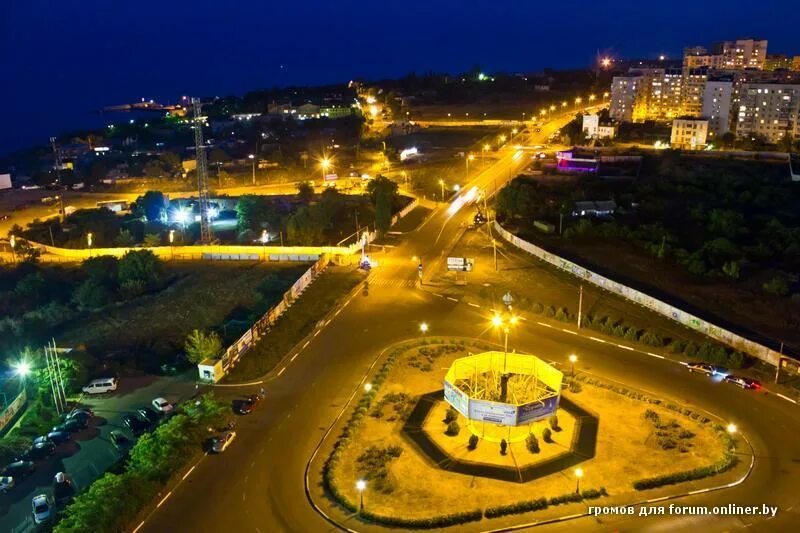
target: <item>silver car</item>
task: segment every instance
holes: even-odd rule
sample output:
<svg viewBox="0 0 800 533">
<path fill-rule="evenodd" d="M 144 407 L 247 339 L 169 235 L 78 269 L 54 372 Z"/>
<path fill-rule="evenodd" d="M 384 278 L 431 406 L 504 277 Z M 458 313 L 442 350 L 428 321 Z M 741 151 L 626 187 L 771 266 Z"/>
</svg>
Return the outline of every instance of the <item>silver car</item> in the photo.
<svg viewBox="0 0 800 533">
<path fill-rule="evenodd" d="M 52 505 L 47 495 L 43 494 L 40 494 L 33 497 L 32 502 L 32 511 L 34 523 L 38 525 L 42 524 L 50 520 L 52 512 Z"/>
<path fill-rule="evenodd" d="M 214 439 L 212 445 L 212 451 L 216 453 L 221 453 L 225 451 L 225 450 L 236 437 L 236 431 L 226 431 L 219 436 Z"/>
</svg>

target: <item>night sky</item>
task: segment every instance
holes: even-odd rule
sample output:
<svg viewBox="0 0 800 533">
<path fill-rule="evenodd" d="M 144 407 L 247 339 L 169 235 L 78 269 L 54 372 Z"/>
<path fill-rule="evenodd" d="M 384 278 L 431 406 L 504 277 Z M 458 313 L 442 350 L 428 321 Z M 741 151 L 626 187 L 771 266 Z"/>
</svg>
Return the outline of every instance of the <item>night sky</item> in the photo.
<svg viewBox="0 0 800 533">
<path fill-rule="evenodd" d="M 168 0 L 2 0 L 0 8 L 0 98 L 0 152 L 47 141 L 48 136 L 68 129 L 101 124 L 94 111 L 105 105 L 128 102 L 143 97 L 164 101 L 185 93 L 205 95 L 241 94 L 252 88 L 380 78 L 430 70 L 457 72 L 479 64 L 486 71 L 532 71 L 546 67 L 564 68 L 589 66 L 599 49 L 618 57 L 654 57 L 661 53 L 677 58 L 683 46 L 745 36 L 767 37 L 771 53 L 800 53 L 800 42 L 794 36 L 797 0 L 729 0 L 723 3 L 702 0 L 658 2 L 620 0 L 616 2 L 562 0 L 557 2 L 441 0 L 373 1 L 334 0 L 305 2 Z"/>
</svg>

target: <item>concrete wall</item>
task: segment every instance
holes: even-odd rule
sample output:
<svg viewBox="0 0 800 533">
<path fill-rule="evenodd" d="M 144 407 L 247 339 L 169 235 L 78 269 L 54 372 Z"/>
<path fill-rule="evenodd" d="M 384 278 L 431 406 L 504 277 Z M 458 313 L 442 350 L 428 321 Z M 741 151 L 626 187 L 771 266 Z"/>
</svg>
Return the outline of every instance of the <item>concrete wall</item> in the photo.
<svg viewBox="0 0 800 533">
<path fill-rule="evenodd" d="M 706 335 L 731 347 L 776 366 L 781 358 L 778 352 L 711 323 L 669 304 L 613 280 L 606 278 L 583 267 L 560 257 L 520 238 L 504 229 L 496 220 L 494 226 L 501 237 L 518 248 L 548 263 L 585 281 L 649 309 L 659 314 Z"/>
</svg>

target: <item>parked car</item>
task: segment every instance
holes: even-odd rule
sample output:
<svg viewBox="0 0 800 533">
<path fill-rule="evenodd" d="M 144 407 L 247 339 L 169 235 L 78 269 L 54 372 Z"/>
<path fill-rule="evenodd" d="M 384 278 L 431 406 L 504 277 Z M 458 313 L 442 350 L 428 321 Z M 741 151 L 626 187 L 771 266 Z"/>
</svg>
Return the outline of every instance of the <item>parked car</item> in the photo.
<svg viewBox="0 0 800 533">
<path fill-rule="evenodd" d="M 47 458 L 55 452 L 56 447 L 54 443 L 48 440 L 44 440 L 34 444 L 23 453 L 23 455 L 18 459 L 25 460 L 35 461 Z"/>
<path fill-rule="evenodd" d="M 110 439 L 112 443 L 117 449 L 121 449 L 130 446 L 132 442 L 125 434 L 119 431 L 114 430 L 110 432 Z"/>
<path fill-rule="evenodd" d="M 13 477 L 9 476 L 2 476 L 0 479 L 0 492 L 7 492 L 12 489 L 15 485 L 15 481 Z"/>
<path fill-rule="evenodd" d="M 52 428 L 52 432 L 75 432 L 79 431 L 88 427 L 88 419 L 82 418 L 75 418 L 66 421 Z"/>
<path fill-rule="evenodd" d="M 26 460 L 18 460 L 7 465 L 0 473 L 4 476 L 10 476 L 16 479 L 19 478 L 23 478 L 28 475 L 29 475 L 35 471 L 35 465 L 32 461 Z"/>
<path fill-rule="evenodd" d="M 122 419 L 124 425 L 136 436 L 138 436 L 144 433 L 150 429 L 150 424 L 141 418 L 137 415 L 133 414 L 125 414 Z"/>
<path fill-rule="evenodd" d="M 213 439 L 212 446 L 212 451 L 216 453 L 222 453 L 231 443 L 235 439 L 236 435 L 236 431 L 226 431 L 219 436 Z"/>
<path fill-rule="evenodd" d="M 76 418 L 90 418 L 94 417 L 94 411 L 89 408 L 80 407 L 82 408 L 76 408 L 71 411 L 65 416 L 65 420 Z"/>
<path fill-rule="evenodd" d="M 152 404 L 156 411 L 166 414 L 171 412 L 175 408 L 172 404 L 162 397 L 158 397 L 153 400 Z"/>
<path fill-rule="evenodd" d="M 71 439 L 71 433 L 64 431 L 52 431 L 47 434 L 47 438 L 51 441 L 57 445 L 65 442 Z"/>
<path fill-rule="evenodd" d="M 698 372 L 703 373 L 708 375 L 712 375 L 714 371 L 714 367 L 710 364 L 699 362 L 691 362 L 686 364 L 687 368 L 690 372 Z"/>
<path fill-rule="evenodd" d="M 88 394 L 98 394 L 110 392 L 116 390 L 118 385 L 118 379 L 111 377 L 107 378 L 102 378 L 93 380 L 81 390 Z"/>
<path fill-rule="evenodd" d="M 730 383 L 739 386 L 744 389 L 752 389 L 756 390 L 761 389 L 761 383 L 757 380 L 750 378 L 740 376 L 732 375 L 727 375 L 723 380 Z"/>
<path fill-rule="evenodd" d="M 37 437 L 33 440 L 32 445 L 36 445 L 42 443 L 49 442 L 53 442 L 46 436 L 48 435 L 44 435 Z"/>
<path fill-rule="evenodd" d="M 53 496 L 56 503 L 63 503 L 71 499 L 75 493 L 74 487 L 72 481 L 65 472 L 59 472 L 54 476 L 53 487 Z"/>
<path fill-rule="evenodd" d="M 32 502 L 32 511 L 34 522 L 37 526 L 46 522 L 51 518 L 52 510 L 52 503 L 46 494 L 40 494 L 33 497 Z"/>
<path fill-rule="evenodd" d="M 261 399 L 261 395 L 249 395 L 246 399 L 242 400 L 238 405 L 237 413 L 244 415 L 248 414 L 254 410 L 257 406 Z"/>
<path fill-rule="evenodd" d="M 137 413 L 144 419 L 151 423 L 151 424 L 155 424 L 161 419 L 161 415 L 152 409 L 148 407 L 143 407 L 138 409 Z"/>
</svg>

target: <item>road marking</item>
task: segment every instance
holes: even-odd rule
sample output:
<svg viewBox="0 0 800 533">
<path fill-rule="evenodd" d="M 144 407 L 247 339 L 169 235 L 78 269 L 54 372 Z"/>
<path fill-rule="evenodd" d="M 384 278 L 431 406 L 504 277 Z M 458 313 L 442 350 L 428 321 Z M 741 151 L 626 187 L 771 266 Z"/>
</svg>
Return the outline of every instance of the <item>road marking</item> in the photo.
<svg viewBox="0 0 800 533">
<path fill-rule="evenodd" d="M 455 298 L 449 297 L 450 296 L 446 297 L 449 300 L 456 302 L 457 302 L 460 301 Z"/>
<path fill-rule="evenodd" d="M 131 532 L 133 533 L 137 533 L 140 528 L 144 526 L 145 521 L 144 520 Z"/>
<path fill-rule="evenodd" d="M 664 356 L 650 352 L 645 352 L 647 355 L 661 359 L 666 359 Z"/>
<path fill-rule="evenodd" d="M 467 304 L 469 305 L 476 308 L 480 308 L 481 307 L 477 304 L 470 302 Z"/>
<path fill-rule="evenodd" d="M 430 294 L 431 294 L 438 297 L 443 298 L 445 297 L 442 294 L 436 293 L 431 292 Z"/>
<path fill-rule="evenodd" d="M 164 498 L 157 504 L 157 508 L 160 508 L 163 503 L 171 496 L 172 492 L 173 491 L 169 491 Z"/>
<path fill-rule="evenodd" d="M 549 324 L 541 322 L 537 322 L 538 325 L 550 328 L 554 327 L 553 326 Z"/>
<path fill-rule="evenodd" d="M 300 352 L 296 353 L 291 357 L 290 361 L 293 361 L 298 357 L 299 353 Z"/>
<path fill-rule="evenodd" d="M 321 330 L 317 330 L 313 335 L 313 337 L 319 336 L 318 335 L 320 331 Z"/>
<path fill-rule="evenodd" d="M 703 493 L 708 492 L 712 489 L 707 488 L 705 489 L 700 489 L 687 493 L 690 495 L 700 494 Z"/>
<path fill-rule="evenodd" d="M 341 312 L 341 308 L 340 308 L 335 311 L 334 316 L 340 315 L 338 314 Z"/>
<path fill-rule="evenodd" d="M 305 349 L 310 343 L 310 340 L 309 340 L 305 342 L 301 349 Z"/>
<path fill-rule="evenodd" d="M 281 376 L 284 372 L 286 369 L 286 367 L 284 367 L 278 372 L 277 376 Z"/>
<path fill-rule="evenodd" d="M 578 333 L 574 331 L 564 328 L 562 328 L 562 331 L 573 335 L 578 335 Z"/>
<path fill-rule="evenodd" d="M 616 344 L 617 347 L 631 351 L 635 351 L 635 349 L 631 347 L 619 344 Z"/>
<path fill-rule="evenodd" d="M 777 396 L 782 398 L 786 400 L 795 404 L 799 403 L 795 400 L 784 395 L 780 393 L 777 393 Z"/>
<path fill-rule="evenodd" d="M 588 338 L 597 342 L 604 343 L 608 342 L 602 339 L 591 336 L 588 337 Z"/>
<path fill-rule="evenodd" d="M 182 480 L 184 480 L 195 470 L 196 466 L 195 464 L 194 466 L 192 466 L 190 470 L 186 472 L 182 478 Z"/>
</svg>

